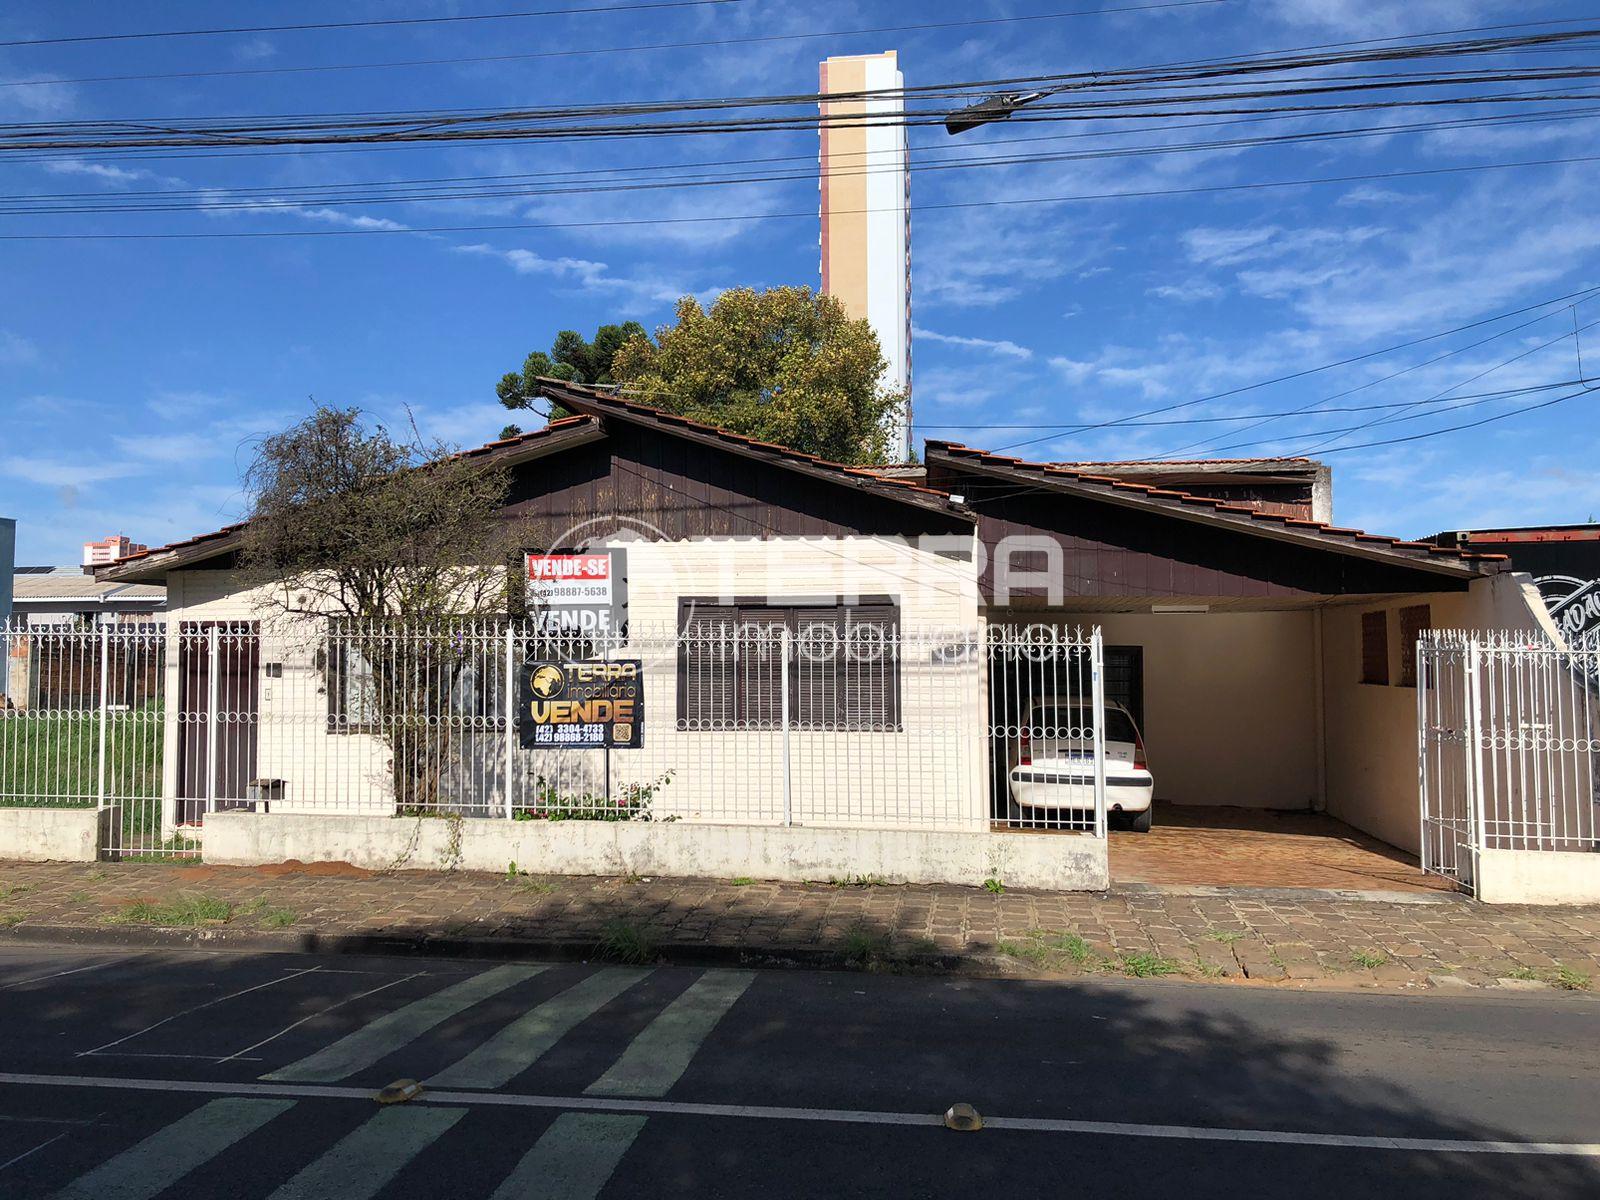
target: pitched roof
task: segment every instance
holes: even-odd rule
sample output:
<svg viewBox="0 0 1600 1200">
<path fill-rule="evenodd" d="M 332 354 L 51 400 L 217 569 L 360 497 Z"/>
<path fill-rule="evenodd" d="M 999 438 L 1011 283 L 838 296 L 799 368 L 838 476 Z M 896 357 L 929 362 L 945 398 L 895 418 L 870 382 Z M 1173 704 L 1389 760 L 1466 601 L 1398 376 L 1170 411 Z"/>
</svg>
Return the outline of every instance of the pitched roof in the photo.
<svg viewBox="0 0 1600 1200">
<path fill-rule="evenodd" d="M 123 584 L 85 574 L 77 569 L 44 573 L 20 572 L 13 576 L 13 600 L 19 603 L 39 602 L 126 603 L 158 603 L 165 598 L 165 587 L 146 584 Z"/>
<path fill-rule="evenodd" d="M 921 507 L 970 516 L 949 502 L 947 493 L 909 481 L 880 478 L 869 469 L 842 464 L 678 416 L 603 392 L 554 379 L 539 379 L 542 394 L 578 414 L 551 422 L 541 429 L 460 452 L 452 458 L 482 460 L 486 466 L 508 466 L 533 456 L 604 438 L 606 421 L 620 421 L 708 444 L 785 469 L 794 470 Z M 143 579 L 236 550 L 247 523 L 239 522 L 214 531 L 133 554 L 98 569 L 97 574 L 109 580 Z"/>
<path fill-rule="evenodd" d="M 138 552 L 96 569 L 97 577 L 112 580 L 143 578 L 230 552 L 237 548 L 248 522 L 237 522 L 213 531 Z M 453 455 L 453 459 L 483 459 L 488 466 L 510 465 L 533 455 L 596 440 L 604 435 L 598 423 L 587 417 L 576 416 L 552 422 L 539 430 L 496 441 Z"/>
<path fill-rule="evenodd" d="M 1470 552 L 1423 541 L 1411 541 L 1303 518 L 1290 517 L 1183 491 L 1134 482 L 1058 464 L 1033 462 L 965 446 L 959 443 L 929 440 L 926 458 L 931 463 L 941 456 L 956 465 L 1009 476 L 1034 478 L 1055 489 L 1190 519 L 1209 519 L 1231 524 L 1245 532 L 1291 540 L 1449 573 L 1471 575 L 1488 573 L 1507 561 L 1506 555 Z"/>
<path fill-rule="evenodd" d="M 953 507 L 947 492 L 907 479 L 884 474 L 884 468 L 847 465 L 696 421 L 604 391 L 550 378 L 539 378 L 540 394 L 570 409 L 602 419 L 613 418 L 689 438 L 779 466 L 829 478 L 898 500 L 947 511 Z"/>
</svg>

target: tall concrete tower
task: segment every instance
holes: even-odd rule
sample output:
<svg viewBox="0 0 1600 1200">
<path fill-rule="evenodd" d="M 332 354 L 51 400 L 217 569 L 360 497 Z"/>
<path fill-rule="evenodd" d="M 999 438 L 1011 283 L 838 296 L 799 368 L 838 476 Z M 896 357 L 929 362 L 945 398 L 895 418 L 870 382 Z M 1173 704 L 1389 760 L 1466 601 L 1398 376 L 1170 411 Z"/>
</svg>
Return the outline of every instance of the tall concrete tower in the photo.
<svg viewBox="0 0 1600 1200">
<path fill-rule="evenodd" d="M 889 456 L 904 461 L 911 457 L 910 185 L 902 96 L 897 92 L 885 96 L 821 101 L 823 123 L 820 135 L 821 291 L 839 299 L 850 317 L 867 319 L 876 333 L 888 368 L 884 383 L 904 395 L 904 405 L 889 417 Z M 903 88 L 895 50 L 877 54 L 829 57 L 820 64 L 820 91 L 823 96 Z M 829 122 L 859 117 L 863 124 L 830 127 Z"/>
</svg>

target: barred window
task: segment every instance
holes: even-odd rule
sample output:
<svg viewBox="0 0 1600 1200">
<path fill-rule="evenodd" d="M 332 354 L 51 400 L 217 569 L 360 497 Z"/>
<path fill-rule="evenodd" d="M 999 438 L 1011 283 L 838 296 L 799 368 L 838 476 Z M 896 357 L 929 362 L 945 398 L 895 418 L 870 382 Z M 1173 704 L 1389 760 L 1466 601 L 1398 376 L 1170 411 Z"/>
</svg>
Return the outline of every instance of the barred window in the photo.
<svg viewBox="0 0 1600 1200">
<path fill-rule="evenodd" d="M 1389 666 L 1387 610 L 1363 612 L 1361 622 L 1361 682 L 1365 684 L 1387 685 L 1390 681 Z"/>
<path fill-rule="evenodd" d="M 408 638 L 384 635 L 343 618 L 329 619 L 326 663 L 327 729 L 334 734 L 378 733 L 385 722 L 398 718 L 448 723 L 458 729 L 499 729 L 503 724 L 504 669 L 501 661 L 503 625 L 493 621 L 447 623 Z M 380 656 L 384 669 L 381 686 L 370 654 Z"/>
<path fill-rule="evenodd" d="M 689 600 L 679 602 L 678 727 L 689 730 L 774 729 L 782 727 L 785 676 L 791 730 L 899 730 L 900 722 L 899 612 L 893 601 L 885 596 L 848 604 L 820 605 L 718 604 Z"/>
<path fill-rule="evenodd" d="M 1429 605 L 1423 604 L 1401 608 L 1398 613 L 1401 652 L 1399 685 L 1405 687 L 1415 687 L 1417 683 L 1416 668 L 1416 648 L 1422 632 L 1431 628 L 1431 610 Z"/>
</svg>

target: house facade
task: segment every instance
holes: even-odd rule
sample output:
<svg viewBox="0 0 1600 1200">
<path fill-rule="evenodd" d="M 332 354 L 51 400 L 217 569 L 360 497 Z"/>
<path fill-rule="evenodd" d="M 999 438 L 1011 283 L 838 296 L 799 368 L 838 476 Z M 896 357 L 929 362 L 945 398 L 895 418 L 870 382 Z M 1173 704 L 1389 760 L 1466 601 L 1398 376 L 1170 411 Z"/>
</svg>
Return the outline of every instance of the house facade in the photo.
<svg viewBox="0 0 1600 1200">
<path fill-rule="evenodd" d="M 617 868 L 806 879 L 851 874 L 974 883 L 1002 874 L 1019 886 L 1106 887 L 1105 816 L 1044 822 L 1016 809 L 1005 780 L 1041 700 L 1122 705 L 1141 726 L 1160 803 L 1324 811 L 1406 850 L 1417 848 L 1416 716 L 1405 667 L 1424 627 L 1541 629 L 1538 597 L 1498 556 L 1368 534 L 1318 520 L 1319 469 L 1298 463 L 1144 479 L 1091 467 L 1033 463 L 935 441 L 921 476 L 848 468 L 682 419 L 605 393 L 548 380 L 547 395 L 577 416 L 468 453 L 512 475 L 506 514 L 530 530 L 529 576 L 585 555 L 606 578 L 607 627 L 585 631 L 565 660 L 516 613 L 454 633 L 448 708 L 420 723 L 453 731 L 430 778 L 430 801 L 470 820 L 463 831 L 406 821 L 418 740 L 363 716 L 371 647 L 316 616 L 284 630 L 233 573 L 240 526 L 134 555 L 100 571 L 104 580 L 167 586 L 166 721 L 159 823 L 162 838 L 199 841 L 211 861 L 336 857 L 383 866 L 410 837 L 412 855 L 464 854 L 466 864 L 602 871 Z M 534 664 L 551 657 L 562 671 L 583 657 L 626 665 L 640 728 L 594 748 L 523 740 Z M 566 821 L 587 804 L 650 820 Z"/>
</svg>

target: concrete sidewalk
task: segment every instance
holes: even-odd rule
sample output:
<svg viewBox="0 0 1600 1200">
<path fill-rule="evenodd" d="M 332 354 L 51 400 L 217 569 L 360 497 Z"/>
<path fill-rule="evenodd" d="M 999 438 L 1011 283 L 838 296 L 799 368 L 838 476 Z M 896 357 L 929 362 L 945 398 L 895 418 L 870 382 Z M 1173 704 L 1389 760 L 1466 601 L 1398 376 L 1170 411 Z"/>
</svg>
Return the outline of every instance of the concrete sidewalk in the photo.
<svg viewBox="0 0 1600 1200">
<path fill-rule="evenodd" d="M 1346 896 L 1335 892 L 1137 888 L 1105 894 L 1065 894 L 883 884 L 870 878 L 797 884 L 679 879 L 514 876 L 406 871 L 379 874 L 336 863 L 245 868 L 136 863 L 66 864 L 0 864 L 0 940 L 139 945 L 192 943 L 258 950 L 409 951 L 465 955 L 791 963 L 894 969 L 957 969 L 982 973 L 1158 976 L 1310 986 L 1559 988 L 1587 992 L 1600 974 L 1600 909 L 1492 909 L 1455 895 Z"/>
</svg>

